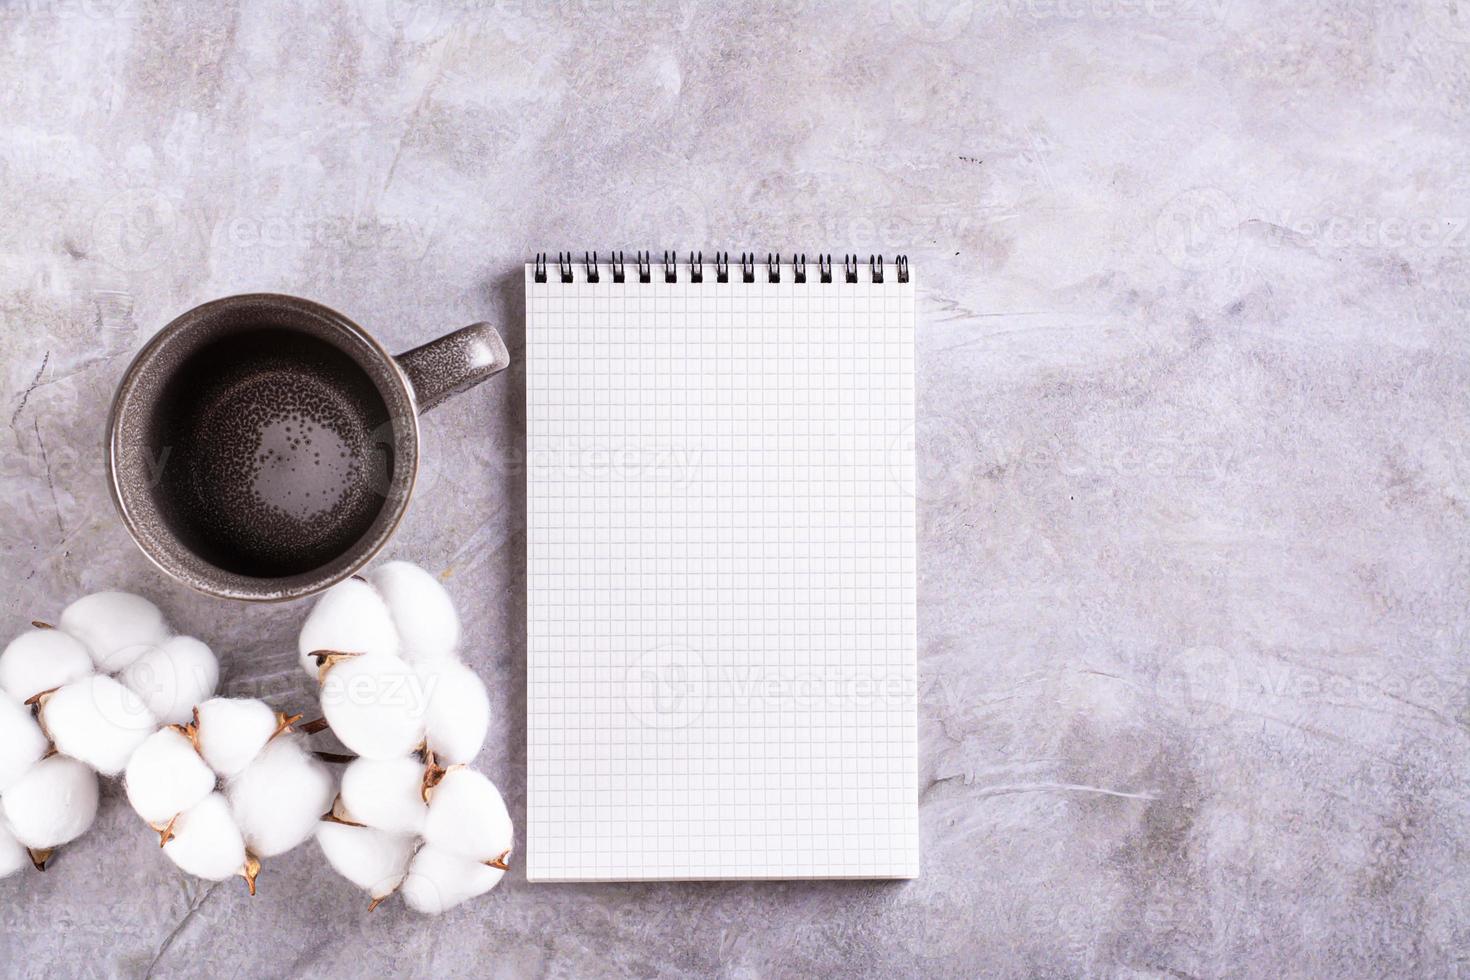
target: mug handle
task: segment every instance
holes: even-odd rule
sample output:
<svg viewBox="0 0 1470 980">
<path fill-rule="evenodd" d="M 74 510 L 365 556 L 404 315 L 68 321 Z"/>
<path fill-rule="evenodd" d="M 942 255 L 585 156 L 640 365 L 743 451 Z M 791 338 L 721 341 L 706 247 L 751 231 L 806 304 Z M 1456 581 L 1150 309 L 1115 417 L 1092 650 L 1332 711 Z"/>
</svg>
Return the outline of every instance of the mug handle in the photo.
<svg viewBox="0 0 1470 980">
<path fill-rule="evenodd" d="M 509 366 L 510 358 L 504 343 L 496 329 L 488 323 L 481 322 L 462 328 L 397 356 L 396 361 L 409 380 L 417 406 L 421 413 L 434 407 L 450 397 L 474 386 Z"/>
</svg>

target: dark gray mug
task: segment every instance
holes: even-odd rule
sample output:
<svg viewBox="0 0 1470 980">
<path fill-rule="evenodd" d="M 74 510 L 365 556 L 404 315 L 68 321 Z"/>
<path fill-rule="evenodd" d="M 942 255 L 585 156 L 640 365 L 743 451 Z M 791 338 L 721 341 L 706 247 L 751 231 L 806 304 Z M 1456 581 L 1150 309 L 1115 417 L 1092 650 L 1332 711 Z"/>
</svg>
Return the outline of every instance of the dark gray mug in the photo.
<svg viewBox="0 0 1470 980">
<path fill-rule="evenodd" d="M 152 338 L 135 357 L 119 385 L 108 422 L 107 478 L 122 520 L 145 555 L 165 571 L 206 594 L 249 600 L 287 600 L 322 590 L 359 570 L 388 541 L 404 513 L 413 490 L 419 459 L 419 413 L 508 367 L 509 353 L 491 325 L 475 323 L 394 358 L 358 324 L 320 304 L 280 294 L 247 294 L 216 300 L 183 313 Z"/>
</svg>

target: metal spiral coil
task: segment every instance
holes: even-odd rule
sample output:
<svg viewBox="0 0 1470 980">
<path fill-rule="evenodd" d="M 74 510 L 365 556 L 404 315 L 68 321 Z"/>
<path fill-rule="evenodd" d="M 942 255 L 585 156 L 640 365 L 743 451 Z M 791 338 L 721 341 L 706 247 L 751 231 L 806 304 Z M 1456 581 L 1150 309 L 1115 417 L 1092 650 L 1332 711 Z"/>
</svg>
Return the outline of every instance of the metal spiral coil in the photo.
<svg viewBox="0 0 1470 980">
<path fill-rule="evenodd" d="M 583 253 L 584 281 L 589 284 L 600 284 L 602 264 L 597 251 Z M 687 258 L 688 280 L 690 284 L 705 284 L 703 251 L 690 251 Z M 791 253 L 789 262 L 793 284 L 803 285 L 809 283 L 806 253 Z M 624 252 L 610 252 L 607 264 L 613 284 L 625 284 L 627 271 Z M 558 252 L 556 262 L 561 283 L 573 284 L 576 261 L 572 252 Z M 651 251 L 637 251 L 635 256 L 638 283 L 652 283 L 653 259 Z M 675 251 L 665 250 L 662 257 L 663 283 L 678 284 L 679 259 Z M 869 281 L 876 285 L 885 284 L 888 266 L 883 256 L 870 254 L 868 259 Z M 727 284 L 730 280 L 730 253 L 717 250 L 714 254 L 715 284 Z M 757 253 L 744 251 L 740 256 L 740 278 L 743 283 L 755 283 Z M 859 282 L 860 260 L 857 254 L 843 254 L 843 281 L 851 285 Z M 767 283 L 778 284 L 782 282 L 782 257 L 780 253 L 767 252 Z M 817 256 L 819 284 L 833 283 L 833 255 L 820 252 Z M 547 283 L 549 273 L 548 253 L 540 252 L 535 255 L 532 273 L 534 283 Z M 907 255 L 896 255 L 891 263 L 895 281 L 905 285 L 911 281 Z"/>
</svg>

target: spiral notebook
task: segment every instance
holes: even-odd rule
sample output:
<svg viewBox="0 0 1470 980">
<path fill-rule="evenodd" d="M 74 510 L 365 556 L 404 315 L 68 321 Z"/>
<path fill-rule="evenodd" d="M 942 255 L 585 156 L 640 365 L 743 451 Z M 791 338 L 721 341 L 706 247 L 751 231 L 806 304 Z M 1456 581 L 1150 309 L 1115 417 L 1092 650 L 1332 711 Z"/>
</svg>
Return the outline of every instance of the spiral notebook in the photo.
<svg viewBox="0 0 1470 980">
<path fill-rule="evenodd" d="M 535 881 L 677 879 L 913 877 L 918 869 L 917 813 L 914 446 L 914 292 L 906 260 L 778 258 L 639 255 L 538 258 L 525 268 L 528 484 L 528 879 Z"/>
</svg>

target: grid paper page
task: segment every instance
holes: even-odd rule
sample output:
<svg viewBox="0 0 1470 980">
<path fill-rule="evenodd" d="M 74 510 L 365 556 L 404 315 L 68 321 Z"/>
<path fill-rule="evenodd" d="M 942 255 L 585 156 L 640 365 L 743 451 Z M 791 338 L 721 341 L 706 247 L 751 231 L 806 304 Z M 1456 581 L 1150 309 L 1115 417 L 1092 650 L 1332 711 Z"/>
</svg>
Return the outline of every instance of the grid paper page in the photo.
<svg viewBox="0 0 1470 980">
<path fill-rule="evenodd" d="M 526 266 L 528 510 L 528 877 L 534 881 L 915 876 L 918 870 L 916 711 L 913 284 L 890 281 L 821 284 L 814 263 L 803 285 L 783 266 L 780 283 L 741 283 L 738 266 L 722 285 L 707 265 L 704 283 L 692 283 L 681 264 L 678 283 L 639 282 L 634 265 L 621 285 L 604 264 L 594 285 L 580 263 L 564 285 L 555 266 L 540 285 Z"/>
</svg>

